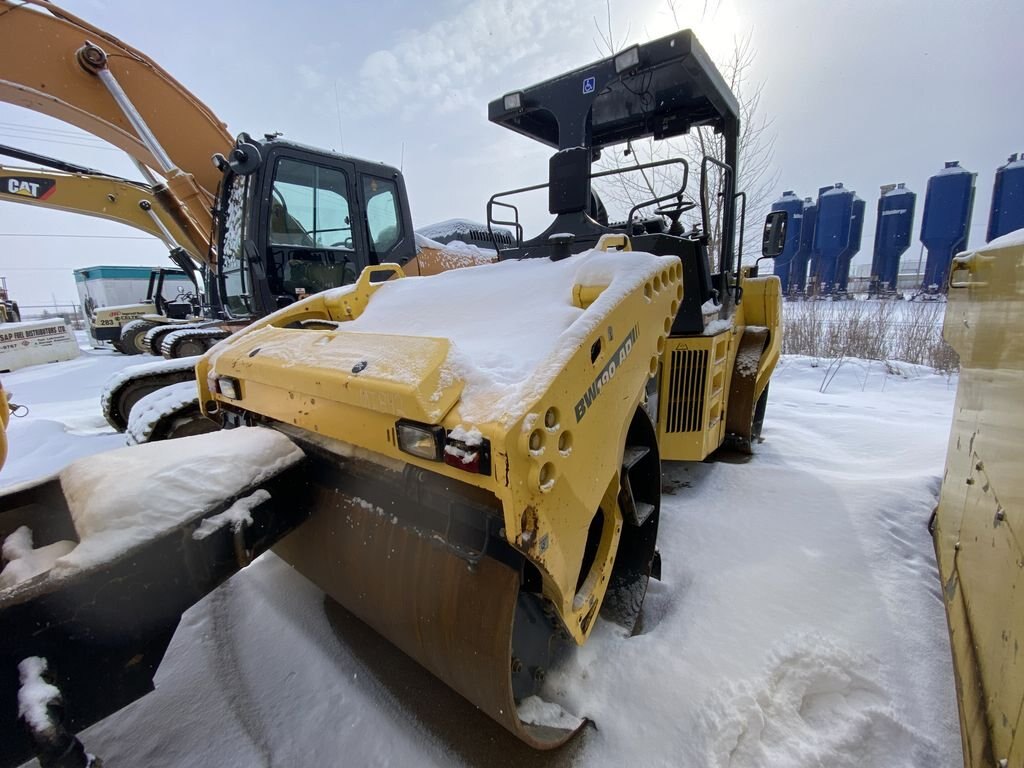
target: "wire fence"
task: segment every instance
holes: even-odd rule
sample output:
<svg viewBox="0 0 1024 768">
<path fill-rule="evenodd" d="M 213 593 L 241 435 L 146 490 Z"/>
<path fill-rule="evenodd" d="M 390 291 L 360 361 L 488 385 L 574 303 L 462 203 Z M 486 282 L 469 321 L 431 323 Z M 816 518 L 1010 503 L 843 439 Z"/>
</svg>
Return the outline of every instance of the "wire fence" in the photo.
<svg viewBox="0 0 1024 768">
<path fill-rule="evenodd" d="M 69 303 L 64 304 L 31 305 L 19 304 L 19 310 L 22 321 L 54 319 L 59 318 L 65 321 L 70 329 L 83 330 L 85 326 L 80 304 Z"/>
<path fill-rule="evenodd" d="M 865 301 L 800 301 L 786 303 L 784 307 L 783 352 L 833 360 L 852 357 L 870 360 L 891 360 L 929 366 L 939 372 L 950 373 L 959 369 L 958 353 L 942 338 L 942 328 L 946 304 L 941 302 Z"/>
</svg>

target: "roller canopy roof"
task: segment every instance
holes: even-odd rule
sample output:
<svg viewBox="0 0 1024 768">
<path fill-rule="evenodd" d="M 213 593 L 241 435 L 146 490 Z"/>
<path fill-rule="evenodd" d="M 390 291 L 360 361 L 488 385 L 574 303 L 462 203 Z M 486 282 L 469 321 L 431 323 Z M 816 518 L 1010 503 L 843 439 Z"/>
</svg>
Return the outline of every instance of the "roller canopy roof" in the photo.
<svg viewBox="0 0 1024 768">
<path fill-rule="evenodd" d="M 683 134 L 695 126 L 708 125 L 719 131 L 738 133 L 738 105 L 727 84 L 692 32 L 685 30 L 657 40 L 625 49 L 618 54 L 492 101 L 488 107 L 488 119 L 558 149 L 582 146 L 596 149 L 650 136 L 661 139 Z"/>
</svg>

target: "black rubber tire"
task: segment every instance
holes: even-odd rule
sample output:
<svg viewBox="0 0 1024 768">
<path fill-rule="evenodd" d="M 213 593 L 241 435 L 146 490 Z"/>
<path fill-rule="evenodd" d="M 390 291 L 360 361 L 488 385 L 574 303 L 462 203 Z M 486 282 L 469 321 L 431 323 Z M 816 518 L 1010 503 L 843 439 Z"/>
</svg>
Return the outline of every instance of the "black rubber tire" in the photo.
<svg viewBox="0 0 1024 768">
<path fill-rule="evenodd" d="M 120 346 L 124 354 L 134 355 L 147 353 L 148 351 L 144 344 L 145 335 L 149 330 L 157 325 L 156 323 L 139 323 L 134 327 L 123 330 L 120 339 Z"/>
</svg>

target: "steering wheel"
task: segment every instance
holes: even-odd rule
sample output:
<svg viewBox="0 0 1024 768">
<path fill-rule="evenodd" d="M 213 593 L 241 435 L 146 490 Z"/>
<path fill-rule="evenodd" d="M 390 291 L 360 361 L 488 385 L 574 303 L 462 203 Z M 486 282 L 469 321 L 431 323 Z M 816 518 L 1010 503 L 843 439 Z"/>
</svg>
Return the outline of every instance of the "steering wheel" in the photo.
<svg viewBox="0 0 1024 768">
<path fill-rule="evenodd" d="M 656 215 L 677 216 L 696 207 L 696 203 L 688 201 L 674 204 L 655 209 Z"/>
</svg>

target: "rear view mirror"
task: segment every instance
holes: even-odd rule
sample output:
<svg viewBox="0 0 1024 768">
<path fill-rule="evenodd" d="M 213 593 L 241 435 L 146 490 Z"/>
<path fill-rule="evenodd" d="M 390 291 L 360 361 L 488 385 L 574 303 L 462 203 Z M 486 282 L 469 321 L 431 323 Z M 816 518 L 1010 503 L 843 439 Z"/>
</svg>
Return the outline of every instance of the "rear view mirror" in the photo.
<svg viewBox="0 0 1024 768">
<path fill-rule="evenodd" d="M 772 211 L 766 217 L 763 233 L 762 252 L 763 257 L 774 258 L 781 254 L 784 248 L 788 215 L 786 211 Z"/>
</svg>

